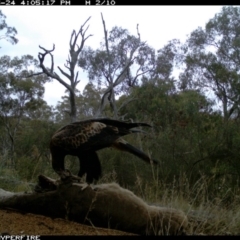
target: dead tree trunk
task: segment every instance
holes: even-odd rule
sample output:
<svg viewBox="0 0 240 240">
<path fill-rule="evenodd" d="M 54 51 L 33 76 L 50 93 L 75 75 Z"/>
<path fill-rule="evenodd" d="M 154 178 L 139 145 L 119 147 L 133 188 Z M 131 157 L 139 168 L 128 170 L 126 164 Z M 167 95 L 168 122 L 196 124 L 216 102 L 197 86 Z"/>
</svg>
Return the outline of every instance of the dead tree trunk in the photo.
<svg viewBox="0 0 240 240">
<path fill-rule="evenodd" d="M 113 113 L 113 117 L 115 120 L 124 116 L 119 116 L 119 111 L 121 107 L 117 109 L 115 96 L 116 94 L 116 87 L 120 86 L 123 82 L 129 79 L 130 68 L 134 63 L 137 58 L 136 54 L 138 49 L 146 47 L 145 42 L 141 42 L 139 30 L 137 24 L 137 31 L 138 37 L 132 45 L 133 45 L 128 54 L 124 55 L 125 60 L 124 64 L 118 64 L 118 66 L 114 68 L 112 62 L 112 54 L 111 50 L 109 46 L 109 40 L 108 33 L 104 19 L 102 13 L 101 16 L 103 25 L 105 45 L 107 58 L 106 59 L 105 69 L 103 75 L 104 79 L 105 77 L 107 87 L 104 91 L 99 107 L 95 115 L 97 117 L 102 115 L 105 107 L 108 102 Z M 150 69 L 143 68 L 144 62 L 142 59 L 142 65 L 138 66 L 136 71 L 136 75 L 129 81 L 128 85 L 133 86 L 139 77 L 150 71 Z M 129 103 L 131 101 L 136 100 L 133 98 L 127 100 L 124 105 Z M 116 76 L 116 72 L 120 73 Z"/>
<path fill-rule="evenodd" d="M 75 97 L 76 87 L 80 80 L 78 80 L 78 71 L 75 75 L 75 69 L 78 59 L 78 57 L 83 48 L 85 42 L 91 35 L 85 36 L 86 30 L 87 32 L 89 25 L 84 31 L 84 27 L 90 18 L 90 16 L 81 27 L 77 33 L 74 29 L 72 33 L 69 44 L 70 45 L 69 56 L 67 62 L 64 66 L 68 69 L 69 73 L 68 73 L 64 71 L 58 66 L 58 68 L 62 75 L 66 77 L 70 82 L 70 84 L 69 84 L 58 75 L 54 70 L 54 58 L 52 54 L 55 48 L 54 44 L 52 50 L 48 50 L 40 46 L 39 47 L 45 52 L 43 53 L 39 53 L 38 56 L 40 62 L 40 66 L 42 70 L 42 73 L 46 74 L 49 77 L 55 79 L 66 88 L 69 92 L 70 109 L 69 114 L 72 123 L 76 121 L 76 114 L 77 116 Z M 50 55 L 51 59 L 51 67 L 49 70 L 44 64 L 44 60 L 47 55 Z M 81 42 L 79 46 L 77 43 L 77 41 L 80 34 L 81 36 Z"/>
</svg>

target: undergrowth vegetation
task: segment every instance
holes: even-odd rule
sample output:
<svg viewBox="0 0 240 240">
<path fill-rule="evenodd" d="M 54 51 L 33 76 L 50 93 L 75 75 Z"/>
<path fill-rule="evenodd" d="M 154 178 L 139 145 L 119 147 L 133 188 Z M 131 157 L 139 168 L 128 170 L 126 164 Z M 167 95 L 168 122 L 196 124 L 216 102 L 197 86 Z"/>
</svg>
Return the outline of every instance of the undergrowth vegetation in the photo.
<svg viewBox="0 0 240 240">
<path fill-rule="evenodd" d="M 225 174 L 218 175 L 216 170 L 219 166 L 218 161 L 214 167 L 215 170 L 205 173 L 197 166 L 192 169 L 180 167 L 181 162 L 172 163 L 163 158 L 163 154 L 156 154 L 152 152 L 160 164 L 156 166 L 149 165 L 135 157 L 127 153 L 123 153 L 113 149 L 105 149 L 98 152 L 101 161 L 103 173 L 102 177 L 98 183 L 118 182 L 121 186 L 130 190 L 150 204 L 160 206 L 164 206 L 183 210 L 187 215 L 189 219 L 189 225 L 188 234 L 195 235 L 203 234 L 220 235 L 240 234 L 239 228 L 240 224 L 239 212 L 240 208 L 240 195 L 237 176 Z M 29 192 L 35 187 L 39 173 L 56 179 L 58 177 L 51 167 L 51 160 L 39 154 L 36 158 L 22 157 L 17 160 L 15 168 L 5 167 L 1 166 L 0 171 L 0 185 L 3 189 L 16 192 L 23 191 Z M 145 141 L 141 140 L 142 135 L 135 135 L 135 137 L 129 136 L 128 141 L 147 152 L 151 155 L 149 141 L 145 143 L 147 136 L 144 137 Z M 65 166 L 76 175 L 79 167 L 78 158 L 68 156 L 65 161 Z M 175 164 L 176 169 L 171 173 L 170 169 L 171 164 Z"/>
</svg>

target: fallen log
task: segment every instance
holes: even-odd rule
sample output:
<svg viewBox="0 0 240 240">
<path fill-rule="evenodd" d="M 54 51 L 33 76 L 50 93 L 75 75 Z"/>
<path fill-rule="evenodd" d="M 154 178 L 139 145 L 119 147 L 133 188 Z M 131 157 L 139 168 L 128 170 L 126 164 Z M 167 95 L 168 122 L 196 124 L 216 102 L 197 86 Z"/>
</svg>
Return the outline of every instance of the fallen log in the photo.
<svg viewBox="0 0 240 240">
<path fill-rule="evenodd" d="M 181 211 L 174 209 L 149 205 L 130 191 L 121 187 L 115 183 L 102 184 L 90 186 L 86 184 L 70 182 L 59 182 L 41 175 L 39 178 L 39 184 L 35 192 L 29 193 L 13 193 L 2 190 L 0 192 L 0 208 L 6 209 L 11 208 L 30 213 L 44 215 L 53 218 L 62 218 L 81 223 L 91 225 L 96 227 L 109 228 L 142 235 L 175 235 L 184 234 L 186 230 L 188 221 L 186 215 Z"/>
</svg>

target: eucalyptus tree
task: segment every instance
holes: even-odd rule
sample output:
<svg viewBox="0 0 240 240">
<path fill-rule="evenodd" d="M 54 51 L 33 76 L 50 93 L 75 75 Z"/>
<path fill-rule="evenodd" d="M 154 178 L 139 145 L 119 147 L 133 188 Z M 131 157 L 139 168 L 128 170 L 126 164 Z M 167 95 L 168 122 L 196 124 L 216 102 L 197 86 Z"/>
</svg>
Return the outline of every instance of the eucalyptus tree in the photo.
<svg viewBox="0 0 240 240">
<path fill-rule="evenodd" d="M 222 110 L 225 121 L 227 121 L 232 115 L 239 116 L 240 112 L 239 106 L 240 102 L 240 7 L 223 7 L 221 12 L 216 14 L 213 18 L 208 21 L 204 28 L 199 27 L 191 33 L 185 45 L 186 55 L 184 62 L 186 66 L 186 70 L 180 75 L 181 82 L 180 89 L 197 88 L 204 92 L 210 89 L 218 100 L 222 102 Z"/>
<path fill-rule="evenodd" d="M 15 44 L 19 41 L 18 40 L 15 36 L 17 33 L 17 29 L 16 31 L 15 27 L 9 27 L 6 22 L 6 20 L 5 22 L 6 17 L 2 12 L 0 9 L 0 40 L 4 39 L 8 41 L 13 44 Z"/>
<path fill-rule="evenodd" d="M 44 76 L 39 75 L 29 78 L 28 75 L 34 73 L 33 69 L 37 70 L 38 66 L 38 61 L 29 55 L 25 55 L 20 58 L 18 57 L 11 58 L 8 56 L 2 56 L 0 59 L 0 122 L 2 130 L 0 138 L 1 144 L 1 152 L 5 152 L 8 151 L 11 159 L 11 164 L 14 164 L 14 160 L 13 157 L 14 155 L 16 138 L 22 119 L 30 117 L 32 112 L 40 108 L 45 103 L 43 99 L 44 89 L 44 83 L 49 79 Z"/>
<path fill-rule="evenodd" d="M 153 69 L 155 58 L 155 51 L 146 44 L 146 42 L 142 42 L 137 24 L 137 36 L 132 35 L 127 31 L 129 30 L 114 26 L 110 32 L 107 31 L 105 22 L 102 15 L 102 19 L 104 34 L 104 38 L 99 47 L 95 50 L 89 47 L 84 49 L 81 54 L 78 63 L 88 74 L 90 82 L 96 83 L 101 88 L 103 92 L 98 110 L 96 111 L 95 116 L 102 116 L 104 109 L 109 102 L 109 104 L 112 110 L 112 116 L 115 118 L 119 118 L 118 114 L 120 109 L 117 106 L 116 101 L 116 97 L 122 93 L 129 94 L 130 89 L 138 84 L 139 79 L 146 74 L 150 74 Z M 127 100 L 132 102 L 133 99 Z"/>
</svg>

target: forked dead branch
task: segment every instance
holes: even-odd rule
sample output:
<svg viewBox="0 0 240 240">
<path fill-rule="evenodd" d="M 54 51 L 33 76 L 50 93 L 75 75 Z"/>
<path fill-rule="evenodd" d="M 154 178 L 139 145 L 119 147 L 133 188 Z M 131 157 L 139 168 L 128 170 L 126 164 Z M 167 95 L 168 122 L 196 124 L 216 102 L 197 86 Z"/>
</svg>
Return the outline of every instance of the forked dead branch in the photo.
<svg viewBox="0 0 240 240">
<path fill-rule="evenodd" d="M 33 75 L 45 74 L 49 77 L 56 80 L 61 84 L 68 90 L 69 94 L 70 106 L 70 110 L 68 113 L 70 117 L 72 122 L 76 121 L 76 112 L 77 114 L 76 105 L 75 94 L 77 85 L 80 81 L 78 78 L 78 70 L 75 74 L 75 69 L 77 64 L 79 55 L 81 52 L 87 39 L 93 35 L 85 36 L 87 29 L 88 31 L 89 25 L 84 30 L 85 24 L 89 21 L 90 17 L 89 17 L 80 28 L 77 33 L 74 29 L 70 37 L 69 46 L 70 46 L 68 59 L 66 60 L 67 64 L 64 64 L 65 68 L 69 71 L 69 73 L 65 71 L 60 67 L 58 66 L 60 73 L 69 80 L 70 83 L 68 83 L 61 77 L 55 72 L 54 65 L 54 57 L 52 53 L 55 49 L 55 44 L 53 44 L 53 47 L 50 51 L 41 46 L 38 47 L 45 52 L 38 54 L 40 65 L 42 72 Z M 44 63 L 46 56 L 50 56 L 51 62 L 51 67 L 47 68 Z M 80 45 L 77 42 L 80 35 L 81 37 Z"/>
</svg>

